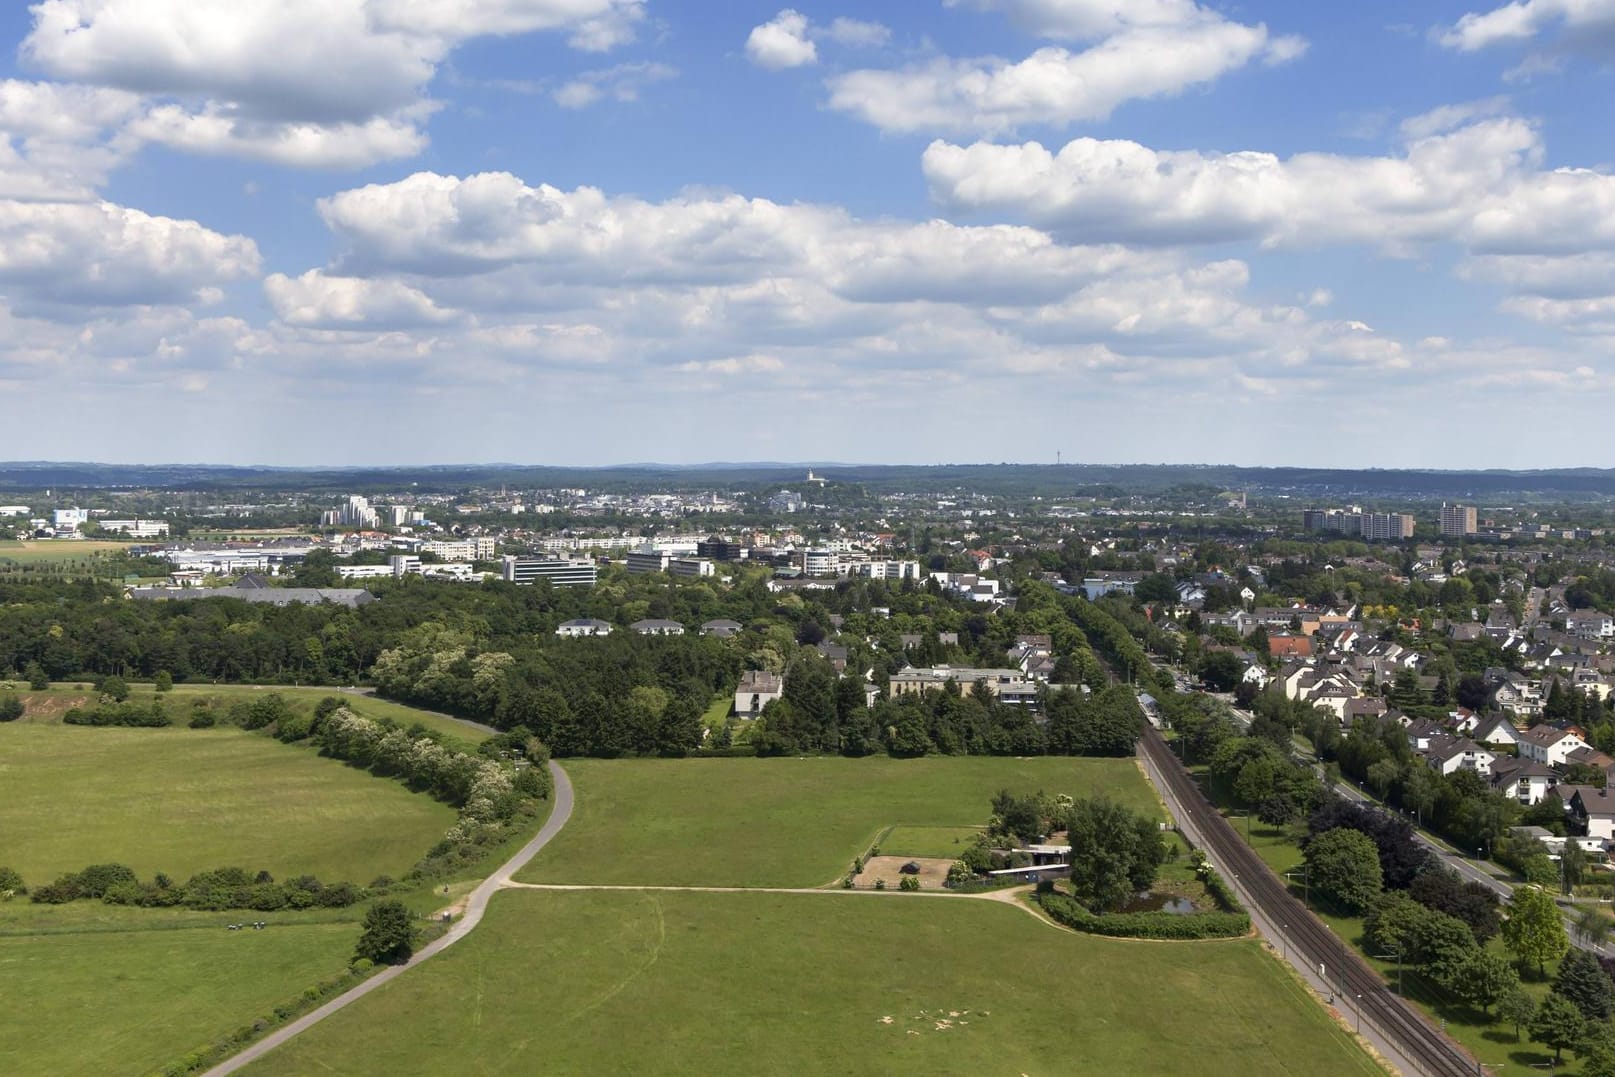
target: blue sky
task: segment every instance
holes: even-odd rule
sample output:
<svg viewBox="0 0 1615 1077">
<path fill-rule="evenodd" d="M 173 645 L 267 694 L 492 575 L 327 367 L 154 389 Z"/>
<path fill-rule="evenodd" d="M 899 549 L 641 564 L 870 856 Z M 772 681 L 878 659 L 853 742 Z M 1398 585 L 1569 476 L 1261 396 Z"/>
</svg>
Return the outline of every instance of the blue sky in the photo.
<svg viewBox="0 0 1615 1077">
<path fill-rule="evenodd" d="M 0 13 L 10 48 L 0 83 L 0 368 L 13 458 L 332 464 L 746 460 L 1211 462 L 1363 466 L 1615 466 L 1609 411 L 1615 374 L 1615 156 L 1602 104 L 1615 98 L 1615 0 L 1323 5 L 1137 0 L 911 0 L 901 3 L 702 3 L 667 0 L 50 0 Z"/>
</svg>

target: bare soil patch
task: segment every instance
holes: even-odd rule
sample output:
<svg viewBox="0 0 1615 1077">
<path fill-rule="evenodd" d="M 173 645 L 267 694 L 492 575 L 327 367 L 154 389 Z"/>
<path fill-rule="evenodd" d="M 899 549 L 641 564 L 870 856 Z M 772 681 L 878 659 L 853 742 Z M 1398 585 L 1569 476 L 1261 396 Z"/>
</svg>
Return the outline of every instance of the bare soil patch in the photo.
<svg viewBox="0 0 1615 1077">
<path fill-rule="evenodd" d="M 877 856 L 869 859 L 864 865 L 863 871 L 854 879 L 855 887 L 874 889 L 877 880 L 883 880 L 887 889 L 896 890 L 905 875 L 900 869 L 910 862 L 920 865 L 919 877 L 921 889 L 942 889 L 953 860 L 949 859 L 904 857 L 900 856 Z"/>
</svg>

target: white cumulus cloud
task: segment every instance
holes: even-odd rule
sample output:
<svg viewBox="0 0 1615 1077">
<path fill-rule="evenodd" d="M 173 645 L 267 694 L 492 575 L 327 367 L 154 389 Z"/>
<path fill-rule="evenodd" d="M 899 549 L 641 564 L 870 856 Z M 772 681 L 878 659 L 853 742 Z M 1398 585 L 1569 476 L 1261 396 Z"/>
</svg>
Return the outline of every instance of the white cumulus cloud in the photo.
<svg viewBox="0 0 1615 1077">
<path fill-rule="evenodd" d="M 351 168 L 417 153 L 425 145 L 424 121 L 430 114 L 429 87 L 443 61 L 460 43 L 481 36 L 548 31 L 570 32 L 573 46 L 597 51 L 627 41 L 644 12 L 640 0 L 42 0 L 32 8 L 34 23 L 20 50 L 25 60 L 55 79 L 137 95 L 150 105 L 149 114 L 136 124 L 137 135 L 185 150 L 228 154 L 298 166 Z"/>
<path fill-rule="evenodd" d="M 456 320 L 454 314 L 442 310 L 428 297 L 416 289 L 395 280 L 373 280 L 331 276 L 317 270 L 310 270 L 295 278 L 276 273 L 264 279 L 265 292 L 279 319 L 288 325 L 304 328 L 339 329 L 398 329 L 440 325 Z"/>
<path fill-rule="evenodd" d="M 771 20 L 755 27 L 750 31 L 745 46 L 746 55 L 756 65 L 772 70 L 778 70 L 817 63 L 817 47 L 808 35 L 808 18 L 793 9 L 783 9 Z"/>
<path fill-rule="evenodd" d="M 252 239 L 218 233 L 193 222 L 152 215 L 109 203 L 0 202 L 0 285 L 15 306 L 34 309 L 204 302 L 217 296 L 218 285 L 256 274 L 261 259 Z"/>
<path fill-rule="evenodd" d="M 830 78 L 830 107 L 847 112 L 888 132 L 928 131 L 997 134 L 1033 124 L 1065 125 L 1104 118 L 1125 101 L 1172 96 L 1257 61 L 1280 64 L 1300 56 L 1306 45 L 1299 37 L 1272 37 L 1265 26 L 1239 24 L 1195 3 L 1152 0 L 1136 5 L 975 0 L 972 6 L 1003 11 L 1042 37 L 1093 43 L 1077 52 L 1062 46 L 1045 46 L 1019 62 L 990 57 L 966 59 L 943 57 L 897 69 L 861 69 Z"/>
<path fill-rule="evenodd" d="M 1615 3 L 1610 0 L 1515 0 L 1489 11 L 1467 13 L 1439 36 L 1442 45 L 1462 51 L 1474 51 L 1497 45 L 1530 41 L 1556 30 L 1562 32 L 1564 44 L 1571 48 L 1607 49 L 1615 43 Z"/>
</svg>

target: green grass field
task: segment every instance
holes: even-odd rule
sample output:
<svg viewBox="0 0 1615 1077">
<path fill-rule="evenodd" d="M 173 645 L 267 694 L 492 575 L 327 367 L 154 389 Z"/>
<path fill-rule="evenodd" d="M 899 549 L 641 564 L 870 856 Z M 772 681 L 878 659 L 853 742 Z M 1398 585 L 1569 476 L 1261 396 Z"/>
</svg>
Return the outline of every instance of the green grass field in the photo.
<svg viewBox="0 0 1615 1077">
<path fill-rule="evenodd" d="M 329 881 L 348 880 L 363 885 L 379 874 L 402 875 L 454 822 L 456 811 L 395 783 L 317 756 L 314 750 L 235 730 L 94 728 L 17 722 L 0 726 L 0 858 L 33 885 L 96 862 L 121 861 L 145 878 L 160 870 L 181 878 L 197 870 L 229 865 L 268 870 L 277 876 L 311 873 Z"/>
<path fill-rule="evenodd" d="M 271 1012 L 275 1006 L 292 1002 L 306 989 L 342 972 L 358 934 L 357 923 L 277 923 L 265 930 L 229 932 L 214 922 L 206 926 L 141 928 L 130 917 L 123 930 L 91 928 L 42 936 L 0 937 L 0 981 L 10 986 L 0 1010 L 0 1044 L 4 1044 L 4 1069 L 7 1074 L 97 1077 L 146 1074 Z M 160 913 L 148 922 L 171 924 L 172 918 Z"/>
<path fill-rule="evenodd" d="M 258 1077 L 296 1074 L 395 1075 L 561 1073 L 756 1074 L 967 1073 L 996 1074 L 1368 1074 L 1380 1072 L 1255 942 L 1171 945 L 1123 942 L 1063 932 L 1003 903 L 901 896 L 637 893 L 513 893 L 498 894 L 482 927 L 454 949 L 322 1023 L 245 1071 Z"/>
<path fill-rule="evenodd" d="M 272 692 L 282 695 L 295 711 L 310 712 L 319 701 L 328 696 L 336 696 L 357 713 L 373 719 L 391 719 L 406 728 L 417 724 L 456 742 L 461 750 L 470 751 L 491 735 L 473 725 L 449 717 L 372 696 L 345 692 L 333 687 L 179 684 L 163 697 L 177 725 L 189 720 L 190 708 L 198 698 L 215 698 L 226 708 L 234 702 Z M 30 691 L 22 681 L 0 681 L 0 694 L 19 696 L 28 708 L 22 723 L 58 723 L 67 709 L 74 707 L 94 706 L 97 697 L 90 683 L 63 682 L 41 692 Z M 152 685 L 138 682 L 130 685 L 130 699 L 148 704 L 157 695 Z"/>
<path fill-rule="evenodd" d="M 518 877 L 526 881 L 608 884 L 776 886 L 820 886 L 841 875 L 885 828 L 898 824 L 957 827 L 985 824 L 996 791 L 1065 793 L 1080 796 L 1103 792 L 1139 811 L 1158 815 L 1158 802 L 1131 759 L 947 757 L 916 759 L 816 757 L 812 758 L 566 761 L 578 794 L 571 822 Z"/>
<path fill-rule="evenodd" d="M 880 850 L 883 855 L 906 856 L 928 858 L 957 858 L 982 831 L 982 827 L 961 827 L 898 825 L 880 839 Z"/>
<path fill-rule="evenodd" d="M 115 554 L 127 549 L 131 542 L 83 539 L 79 540 L 50 540 L 38 541 L 0 540 L 0 562 L 10 561 L 22 565 L 36 565 L 50 563 L 87 562 L 97 555 Z"/>
</svg>

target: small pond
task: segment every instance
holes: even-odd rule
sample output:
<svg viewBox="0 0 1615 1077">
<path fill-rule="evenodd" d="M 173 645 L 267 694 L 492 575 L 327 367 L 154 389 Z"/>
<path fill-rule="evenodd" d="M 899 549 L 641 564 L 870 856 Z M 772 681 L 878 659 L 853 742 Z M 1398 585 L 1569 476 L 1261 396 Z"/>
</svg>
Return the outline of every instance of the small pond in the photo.
<svg viewBox="0 0 1615 1077">
<path fill-rule="evenodd" d="M 1163 912 L 1182 915 L 1196 912 L 1194 904 L 1187 898 L 1169 893 L 1158 893 L 1146 891 L 1134 895 L 1130 900 L 1117 911 L 1124 913 L 1141 912 Z"/>
</svg>

